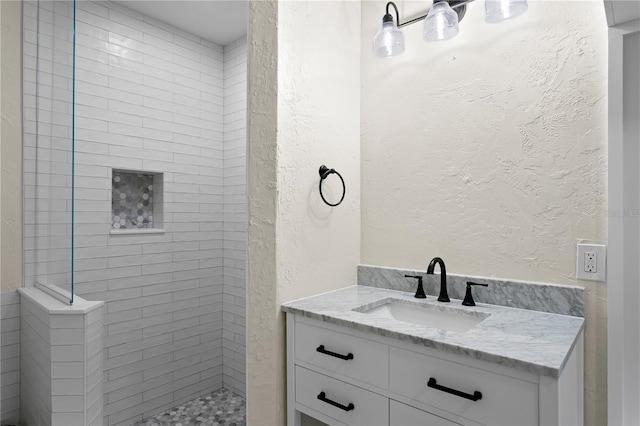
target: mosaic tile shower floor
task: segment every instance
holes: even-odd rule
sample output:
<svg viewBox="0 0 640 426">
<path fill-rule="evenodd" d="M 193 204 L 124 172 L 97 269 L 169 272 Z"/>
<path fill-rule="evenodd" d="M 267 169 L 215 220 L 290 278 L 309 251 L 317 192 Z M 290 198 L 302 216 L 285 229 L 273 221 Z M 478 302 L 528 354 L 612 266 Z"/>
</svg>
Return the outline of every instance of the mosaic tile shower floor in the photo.
<svg viewBox="0 0 640 426">
<path fill-rule="evenodd" d="M 246 426 L 246 407 L 244 398 L 226 389 L 220 389 L 210 394 L 197 398 L 135 424 L 134 426 Z"/>
</svg>

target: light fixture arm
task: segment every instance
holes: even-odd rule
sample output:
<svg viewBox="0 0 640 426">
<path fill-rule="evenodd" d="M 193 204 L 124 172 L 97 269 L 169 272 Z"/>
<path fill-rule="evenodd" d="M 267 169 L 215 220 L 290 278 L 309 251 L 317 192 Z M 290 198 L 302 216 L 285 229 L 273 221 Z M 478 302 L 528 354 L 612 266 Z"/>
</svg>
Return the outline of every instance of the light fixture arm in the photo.
<svg viewBox="0 0 640 426">
<path fill-rule="evenodd" d="M 386 14 L 389 15 L 389 6 L 393 6 L 394 10 L 395 8 L 396 20 L 398 24 L 398 28 L 400 26 L 400 22 L 398 9 L 394 2 L 390 1 L 389 1 L 386 6 Z"/>
<path fill-rule="evenodd" d="M 397 21 L 397 27 L 400 28 L 422 21 L 427 17 L 429 10 L 425 14 L 410 20 L 401 23 L 399 17 L 398 9 L 394 2 L 391 1 L 386 4 L 386 13 L 389 14 L 389 6 L 391 5 L 395 9 Z M 464 16 L 466 12 L 466 4 L 473 2 L 475 0 L 449 0 L 448 2 L 451 8 L 455 10 L 458 15 L 459 22 Z"/>
<path fill-rule="evenodd" d="M 456 1 L 458 0 L 453 0 L 449 2 L 453 10 L 454 9 L 464 6 L 469 3 L 473 2 L 475 0 L 462 0 Z M 451 3 L 454 3 L 452 6 Z"/>
</svg>

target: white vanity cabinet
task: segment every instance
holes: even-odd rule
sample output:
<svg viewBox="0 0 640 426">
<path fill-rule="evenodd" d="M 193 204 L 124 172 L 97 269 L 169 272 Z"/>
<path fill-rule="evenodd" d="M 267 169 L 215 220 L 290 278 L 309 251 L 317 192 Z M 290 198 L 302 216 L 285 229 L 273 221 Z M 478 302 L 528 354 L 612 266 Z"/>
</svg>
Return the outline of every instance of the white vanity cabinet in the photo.
<svg viewBox="0 0 640 426">
<path fill-rule="evenodd" d="M 389 425 L 396 426 L 451 425 L 581 425 L 583 417 L 583 385 L 582 381 L 583 355 L 582 331 L 559 379 L 428 348 L 422 345 L 406 343 L 398 340 L 331 324 L 288 313 L 287 320 L 288 426 L 300 426 L 300 412 L 331 425 Z"/>
</svg>

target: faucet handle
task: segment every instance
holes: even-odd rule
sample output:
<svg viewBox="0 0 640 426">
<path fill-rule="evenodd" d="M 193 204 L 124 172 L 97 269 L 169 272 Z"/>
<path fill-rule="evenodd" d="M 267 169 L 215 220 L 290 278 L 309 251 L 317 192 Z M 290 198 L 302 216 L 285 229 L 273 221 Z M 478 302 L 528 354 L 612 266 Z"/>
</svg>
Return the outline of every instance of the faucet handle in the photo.
<svg viewBox="0 0 640 426">
<path fill-rule="evenodd" d="M 464 299 L 462 303 L 462 305 L 467 306 L 476 306 L 476 304 L 472 296 L 471 286 L 481 286 L 488 287 L 488 284 L 484 283 L 477 283 L 469 281 L 467 281 L 466 286 L 466 291 Z"/>
<path fill-rule="evenodd" d="M 414 278 L 418 279 L 418 287 L 416 292 L 414 296 L 416 298 L 426 298 L 426 295 L 423 288 L 423 278 L 422 276 L 412 275 L 405 275 L 405 277 L 410 278 Z"/>
</svg>

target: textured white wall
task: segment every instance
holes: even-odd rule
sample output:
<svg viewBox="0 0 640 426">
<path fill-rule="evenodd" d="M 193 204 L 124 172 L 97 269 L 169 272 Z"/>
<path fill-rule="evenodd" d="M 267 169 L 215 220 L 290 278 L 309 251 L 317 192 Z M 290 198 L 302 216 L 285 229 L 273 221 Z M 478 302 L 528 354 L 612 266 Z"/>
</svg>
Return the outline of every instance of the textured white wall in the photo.
<svg viewBox="0 0 640 426">
<path fill-rule="evenodd" d="M 279 5 L 278 64 L 278 193 L 277 251 L 279 270 L 279 297 L 284 302 L 355 284 L 356 280 L 356 266 L 360 259 L 360 40 L 360 4 L 350 1 L 329 1 L 295 2 L 285 1 Z M 342 204 L 332 208 L 322 202 L 318 189 L 319 178 L 318 169 L 323 164 L 340 172 L 346 183 L 346 196 Z M 342 188 L 338 177 L 331 175 L 323 184 L 323 192 L 328 201 L 339 201 Z"/>
<path fill-rule="evenodd" d="M 245 37 L 224 46 L 224 188 L 223 293 L 223 386 L 241 395 L 246 393 L 246 278 L 247 246 L 247 223 L 248 213 L 246 184 L 247 174 L 246 159 L 247 119 L 247 41 Z"/>
<path fill-rule="evenodd" d="M 250 121 L 249 154 L 249 284 L 248 331 L 248 424 L 284 425 L 285 370 L 283 316 L 279 311 L 280 303 L 338 288 L 356 284 L 356 267 L 360 257 L 360 146 L 359 142 L 360 104 L 360 3 L 351 1 L 301 2 L 284 1 L 277 4 L 270 2 L 252 2 L 250 18 L 249 55 L 249 117 Z M 322 203 L 318 191 L 318 169 L 323 163 L 342 173 L 347 185 L 347 195 L 342 205 L 332 209 Z M 333 175 L 326 184 L 328 197 L 339 197 L 337 180 Z"/>
<path fill-rule="evenodd" d="M 284 331 L 282 318 L 278 316 L 279 304 L 277 287 L 276 236 L 277 196 L 276 188 L 277 178 L 277 128 L 278 4 L 277 0 L 250 2 L 248 42 L 248 180 L 249 210 L 247 292 L 247 424 L 284 425 L 285 405 Z"/>
<path fill-rule="evenodd" d="M 428 44 L 421 40 L 421 23 L 405 28 L 407 51 L 398 58 L 382 60 L 371 55 L 371 41 L 381 22 L 385 2 L 363 2 L 362 35 L 362 263 L 424 269 L 433 256 L 442 256 L 451 272 L 535 281 L 585 285 L 587 302 L 585 404 L 588 424 L 606 424 L 606 308 L 604 284 L 575 281 L 575 245 L 579 239 L 606 240 L 606 166 L 607 34 L 602 2 L 530 1 L 528 13 L 512 21 L 494 25 L 485 24 L 483 1 L 470 4 L 458 37 L 448 42 Z M 402 17 L 409 17 L 426 7 L 423 2 L 398 2 Z"/>
<path fill-rule="evenodd" d="M 23 281 L 22 232 L 22 85 L 21 77 L 22 57 L 22 44 L 21 25 L 22 1 L 0 1 L 1 54 L 0 59 L 2 69 L 0 78 L 1 106 L 2 114 L 0 128 L 0 234 L 0 288 L 2 292 L 15 290 L 21 286 Z"/>
<path fill-rule="evenodd" d="M 0 6 L 0 60 L 1 64 L 0 85 L 2 115 L 0 127 L 0 309 L 0 355 L 2 366 L 0 374 L 0 423 L 5 424 L 17 424 L 19 418 L 20 400 L 20 319 L 19 296 L 15 290 L 21 286 L 23 281 L 22 230 L 22 84 L 21 80 L 22 54 L 21 20 L 22 12 L 22 1 L 1 1 Z"/>
</svg>

